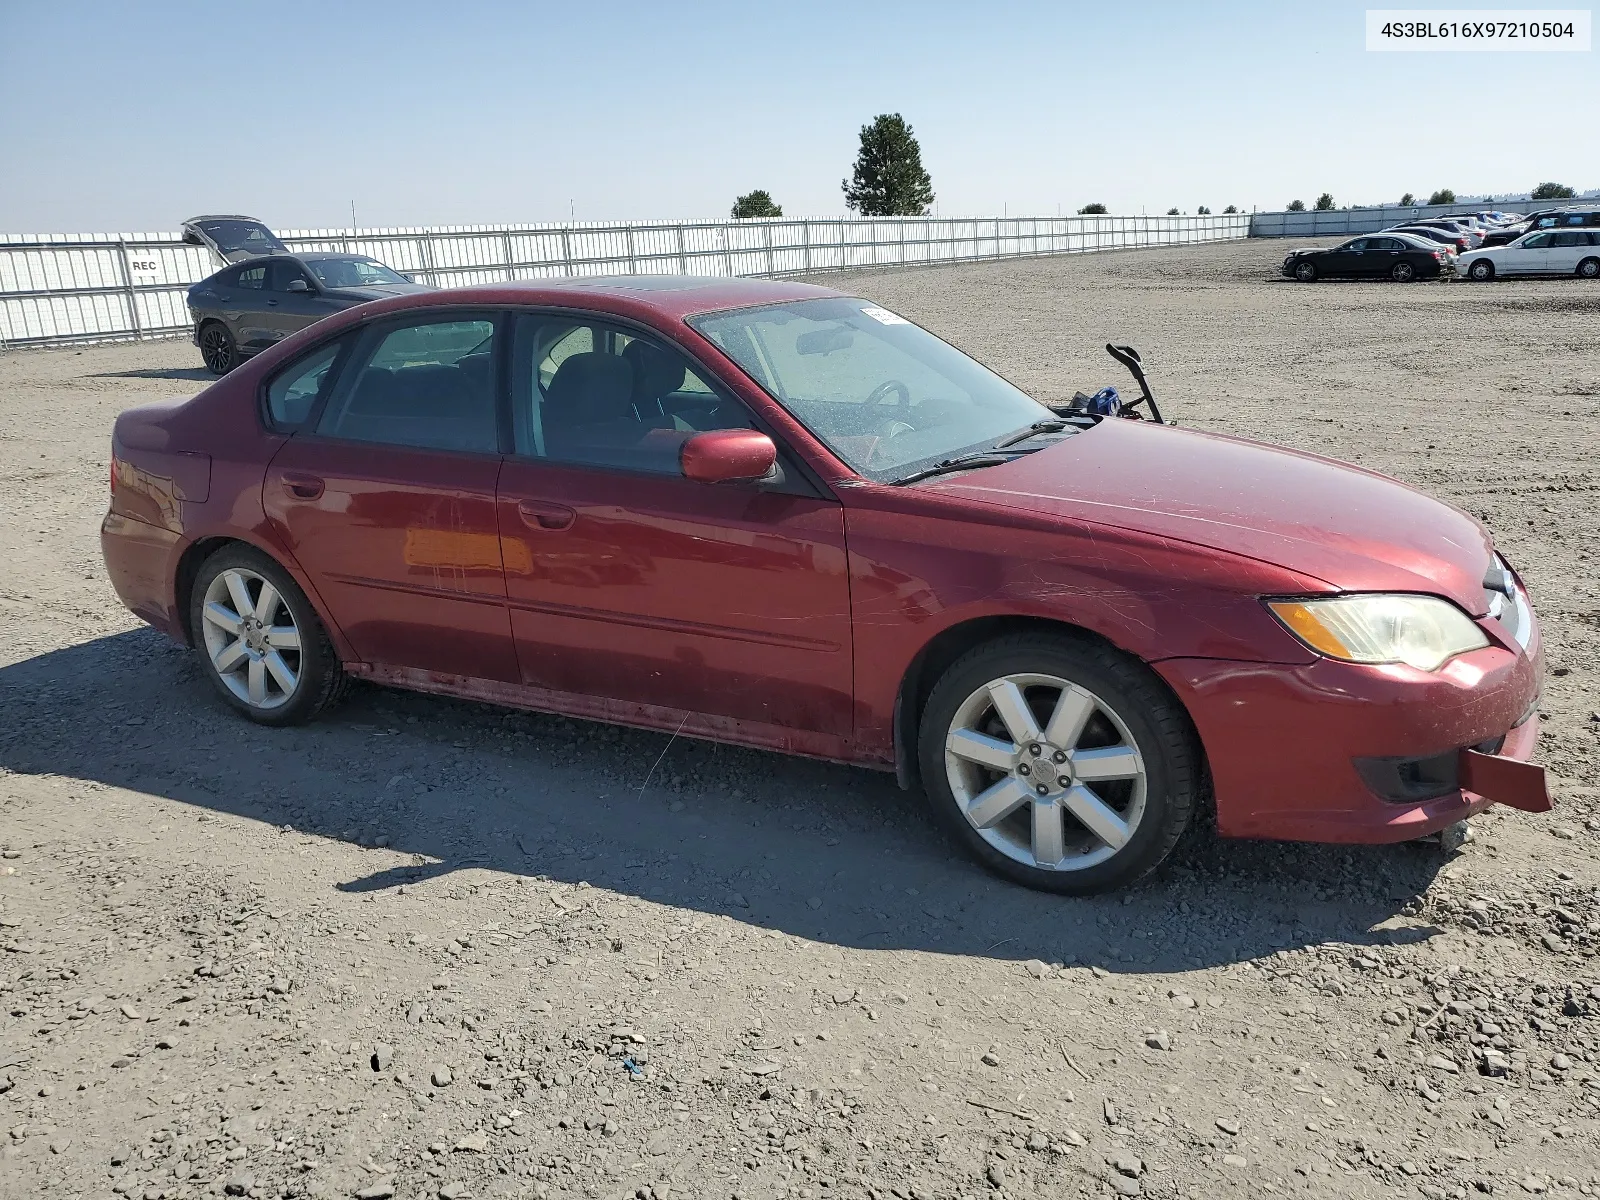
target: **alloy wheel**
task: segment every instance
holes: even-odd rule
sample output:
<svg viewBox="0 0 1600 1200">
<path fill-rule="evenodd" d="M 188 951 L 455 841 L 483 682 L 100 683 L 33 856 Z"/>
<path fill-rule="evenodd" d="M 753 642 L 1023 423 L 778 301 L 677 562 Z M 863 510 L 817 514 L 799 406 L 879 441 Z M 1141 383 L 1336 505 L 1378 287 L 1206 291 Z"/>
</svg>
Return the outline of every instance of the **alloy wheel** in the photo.
<svg viewBox="0 0 1600 1200">
<path fill-rule="evenodd" d="M 958 707 L 945 739 L 945 766 L 952 793 L 964 818 L 991 847 L 1024 866 L 1063 872 L 1086 869 L 1108 860 L 1130 842 L 1145 813 L 1147 773 L 1142 755 L 1124 720 L 1099 697 L 1078 684 L 1048 674 L 1011 674 L 979 687 Z"/>
<path fill-rule="evenodd" d="M 213 324 L 207 326 L 201 337 L 201 348 L 202 356 L 208 368 L 215 374 L 224 375 L 232 368 L 234 355 L 231 336 L 223 327 Z"/>
<path fill-rule="evenodd" d="M 259 573 L 240 567 L 229 567 L 218 574 L 207 588 L 201 614 L 207 656 L 219 679 L 237 699 L 255 709 L 266 711 L 282 707 L 292 699 L 300 685 L 302 659 L 300 630 L 292 611 L 275 586 Z"/>
</svg>

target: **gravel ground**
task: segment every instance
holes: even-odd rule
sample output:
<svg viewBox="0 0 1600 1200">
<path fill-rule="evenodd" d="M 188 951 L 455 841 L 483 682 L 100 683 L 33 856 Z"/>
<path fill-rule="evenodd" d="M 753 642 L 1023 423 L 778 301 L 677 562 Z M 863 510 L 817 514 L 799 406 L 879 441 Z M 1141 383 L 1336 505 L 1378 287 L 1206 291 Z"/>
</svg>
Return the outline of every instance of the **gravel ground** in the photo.
<svg viewBox="0 0 1600 1200">
<path fill-rule="evenodd" d="M 1600 290 L 1578 282 L 1288 285 L 1275 278 L 1282 242 L 1259 242 L 824 278 L 925 322 L 1044 397 L 1126 380 L 1097 347 L 1110 339 L 1140 346 L 1169 416 L 1359 461 L 1446 497 L 1482 516 L 1532 584 L 1550 662 L 1541 747 L 1559 800 L 1554 814 L 1488 813 L 1454 859 L 1424 846 L 1343 849 L 1197 839 L 1163 875 L 1128 894 L 1083 901 L 1035 895 L 988 879 L 935 835 L 916 800 L 876 774 L 367 687 L 314 727 L 270 732 L 223 712 L 188 658 L 120 609 L 98 561 L 110 422 L 123 406 L 205 386 L 195 349 L 183 342 L 0 354 L 0 468 L 11 481 L 0 537 L 0 1195 L 199 1197 L 633 1197 L 1324 1196 L 1600 1195 L 1600 662 L 1595 564 L 1600 457 Z"/>
</svg>

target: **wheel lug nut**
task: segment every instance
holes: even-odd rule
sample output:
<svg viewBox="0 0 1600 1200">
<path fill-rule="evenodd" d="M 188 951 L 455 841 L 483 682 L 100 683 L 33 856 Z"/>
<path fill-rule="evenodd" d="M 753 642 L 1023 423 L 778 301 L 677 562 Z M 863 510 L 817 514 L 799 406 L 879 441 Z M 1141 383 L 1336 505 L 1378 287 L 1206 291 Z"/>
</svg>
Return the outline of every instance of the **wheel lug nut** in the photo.
<svg viewBox="0 0 1600 1200">
<path fill-rule="evenodd" d="M 1036 788 L 1037 793 L 1042 796 L 1048 794 L 1049 789 L 1044 784 L 1039 784 Z"/>
<path fill-rule="evenodd" d="M 1025 763 L 1019 765 L 1017 769 L 1019 774 L 1025 776 L 1031 773 L 1029 766 Z"/>
<path fill-rule="evenodd" d="M 1037 757 L 1041 755 L 1042 751 L 1041 745 L 1034 744 L 1029 746 L 1029 752 L 1032 756 Z"/>
<path fill-rule="evenodd" d="M 1067 760 L 1067 756 L 1065 752 L 1057 750 L 1052 757 L 1054 762 L 1058 764 L 1065 763 Z"/>
</svg>

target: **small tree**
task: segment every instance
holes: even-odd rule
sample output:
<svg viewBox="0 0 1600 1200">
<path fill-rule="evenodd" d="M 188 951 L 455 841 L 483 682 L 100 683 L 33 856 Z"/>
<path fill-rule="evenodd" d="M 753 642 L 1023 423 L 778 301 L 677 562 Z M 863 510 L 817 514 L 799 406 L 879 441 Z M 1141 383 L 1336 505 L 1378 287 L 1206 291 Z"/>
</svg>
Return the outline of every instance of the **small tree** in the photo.
<svg viewBox="0 0 1600 1200">
<path fill-rule="evenodd" d="M 1211 210 L 1206 206 L 1202 205 L 1197 207 L 1196 211 L 1198 215 L 1211 215 Z"/>
<path fill-rule="evenodd" d="M 1179 208 L 1173 207 L 1168 210 L 1166 215 L 1179 215 Z"/>
<path fill-rule="evenodd" d="M 1332 211 L 1335 207 L 1335 202 L 1331 193 L 1324 192 L 1317 199 L 1315 203 L 1315 211 Z"/>
<path fill-rule="evenodd" d="M 767 191 L 758 189 L 738 197 L 734 203 L 731 214 L 734 219 L 763 218 L 777 218 L 783 215 L 781 207 L 775 203 Z"/>
<path fill-rule="evenodd" d="M 1303 201 L 1297 199 L 1290 202 L 1286 211 L 1297 212 L 1302 212 L 1306 210 Z"/>
<path fill-rule="evenodd" d="M 1570 199 L 1575 197 L 1575 190 L 1570 187 L 1553 182 L 1545 182 L 1538 185 L 1531 193 L 1531 199 L 1536 200 Z"/>
<path fill-rule="evenodd" d="M 1239 211 L 1235 205 L 1229 204 L 1223 211 L 1224 214 L 1237 214 Z"/>
<path fill-rule="evenodd" d="M 1104 215 L 1108 212 L 1107 208 L 1104 204 L 1096 202 L 1088 204 L 1078 210 L 1079 215 Z"/>
<path fill-rule="evenodd" d="M 1398 202 L 1400 207 L 1407 207 L 1414 206 L 1416 202 L 1415 196 L 1408 191 L 1402 195 Z"/>
<path fill-rule="evenodd" d="M 1427 203 L 1431 205 L 1447 205 L 1456 203 L 1456 194 L 1449 188 L 1438 190 L 1431 194 Z"/>
<path fill-rule="evenodd" d="M 860 130 L 860 147 L 851 179 L 842 182 L 847 207 L 866 216 L 916 216 L 925 214 L 934 199 L 930 176 L 921 163 L 920 147 L 910 127 L 898 113 L 881 115 Z"/>
</svg>

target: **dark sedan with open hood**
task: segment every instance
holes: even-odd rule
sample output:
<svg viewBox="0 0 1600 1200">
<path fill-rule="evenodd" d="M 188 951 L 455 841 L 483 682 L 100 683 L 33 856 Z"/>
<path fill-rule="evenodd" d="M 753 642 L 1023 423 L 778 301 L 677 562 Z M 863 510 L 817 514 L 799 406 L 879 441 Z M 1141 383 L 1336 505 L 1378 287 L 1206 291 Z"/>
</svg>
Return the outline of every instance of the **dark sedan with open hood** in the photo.
<svg viewBox="0 0 1600 1200">
<path fill-rule="evenodd" d="M 340 253 L 273 254 L 232 264 L 190 288 L 188 298 L 196 342 L 207 366 L 216 375 L 226 374 L 243 360 L 326 316 L 369 301 L 435 289 L 414 282 L 368 256 Z"/>
</svg>

